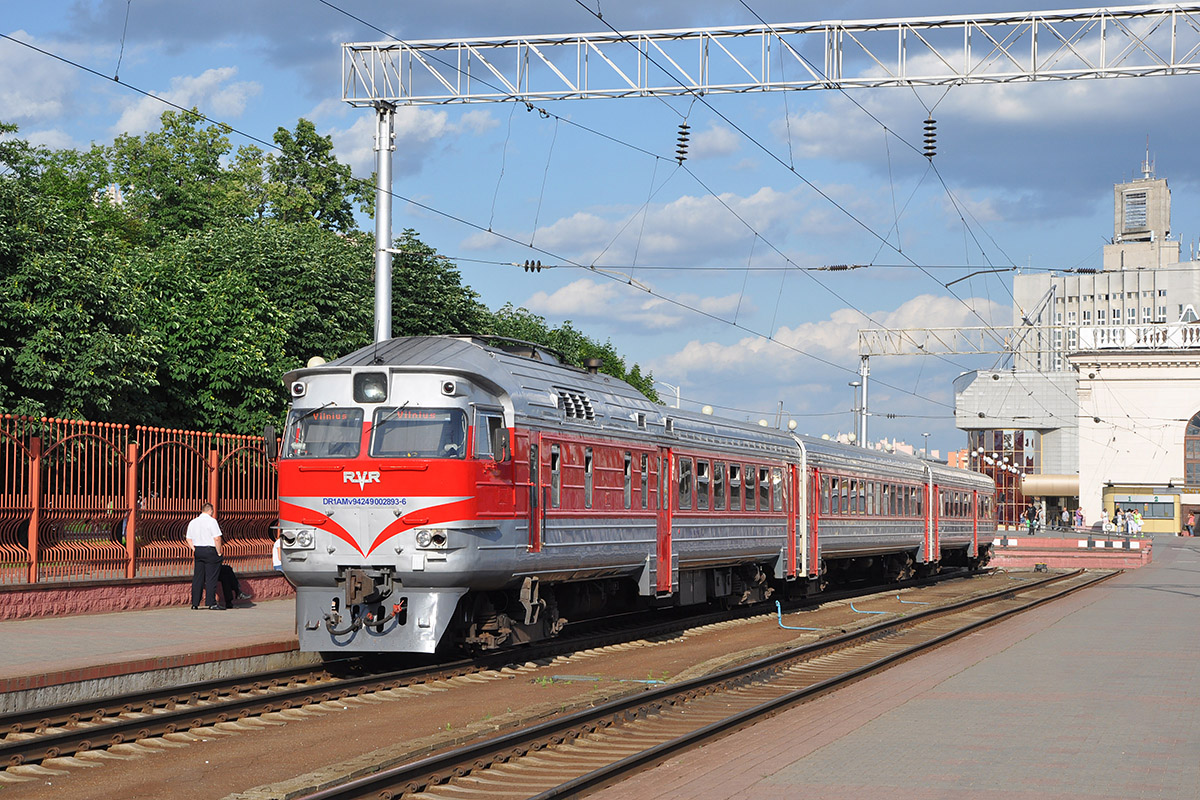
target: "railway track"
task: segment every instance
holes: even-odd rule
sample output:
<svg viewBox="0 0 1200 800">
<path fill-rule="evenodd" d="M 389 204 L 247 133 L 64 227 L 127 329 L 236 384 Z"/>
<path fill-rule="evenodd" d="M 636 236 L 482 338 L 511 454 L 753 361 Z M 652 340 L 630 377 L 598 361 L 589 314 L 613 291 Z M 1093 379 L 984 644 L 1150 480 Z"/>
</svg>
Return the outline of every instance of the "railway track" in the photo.
<svg viewBox="0 0 1200 800">
<path fill-rule="evenodd" d="M 408 798 L 415 800 L 460 800 L 483 797 L 544 799 L 572 795 L 613 781 L 624 774 L 698 742 L 843 685 L 984 626 L 1104 580 L 1115 574 L 1075 572 L 1046 579 L 930 610 L 919 611 L 711 675 L 609 702 L 600 706 L 343 783 L 306 796 L 300 800 L 344 800 Z"/>
<path fill-rule="evenodd" d="M 296 668 L 199 683 L 0 716 L 0 784 L 34 765 L 68 768 L 79 765 L 75 758 L 92 756 L 109 749 L 149 744 L 165 746 L 230 726 L 236 730 L 267 726 L 323 710 L 322 705 L 358 698 L 398 699 L 406 693 L 435 691 L 454 686 L 456 682 L 503 677 L 502 671 L 515 663 L 542 662 L 566 654 L 637 640 L 671 636 L 708 625 L 763 615 L 762 607 L 711 612 L 631 627 L 614 620 L 582 627 L 577 635 L 512 651 L 507 651 L 430 666 L 363 674 L 338 674 L 356 667 L 350 662 L 319 668 Z M 819 603 L 860 596 L 859 590 L 823 594 Z M 951 573 L 924 582 L 907 582 L 896 587 L 926 585 L 963 576 Z"/>
</svg>

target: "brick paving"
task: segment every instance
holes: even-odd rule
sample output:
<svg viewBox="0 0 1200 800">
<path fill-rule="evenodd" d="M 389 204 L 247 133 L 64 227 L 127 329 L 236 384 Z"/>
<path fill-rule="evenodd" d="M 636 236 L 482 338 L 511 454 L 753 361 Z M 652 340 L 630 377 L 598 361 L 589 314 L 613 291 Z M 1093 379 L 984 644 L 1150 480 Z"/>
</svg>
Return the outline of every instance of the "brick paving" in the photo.
<svg viewBox="0 0 1200 800">
<path fill-rule="evenodd" d="M 990 800 L 1163 798 L 1195 800 L 1200 794 L 1200 544 L 1196 540 L 1158 537 L 1154 563 L 1062 601 L 1031 611 L 668 761 L 593 796 L 607 800 L 773 800 L 777 798 L 932 800 L 969 797 Z"/>
</svg>

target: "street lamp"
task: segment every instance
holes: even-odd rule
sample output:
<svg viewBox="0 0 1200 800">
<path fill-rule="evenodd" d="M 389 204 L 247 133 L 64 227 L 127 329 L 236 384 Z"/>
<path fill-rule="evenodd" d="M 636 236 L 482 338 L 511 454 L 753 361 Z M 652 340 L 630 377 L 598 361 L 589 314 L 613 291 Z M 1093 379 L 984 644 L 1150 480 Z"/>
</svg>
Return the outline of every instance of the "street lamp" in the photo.
<svg viewBox="0 0 1200 800">
<path fill-rule="evenodd" d="M 661 380 L 655 380 L 655 384 L 660 384 L 674 391 L 676 400 L 674 408 L 679 409 L 680 407 L 681 398 L 680 391 L 680 387 Z"/>
</svg>

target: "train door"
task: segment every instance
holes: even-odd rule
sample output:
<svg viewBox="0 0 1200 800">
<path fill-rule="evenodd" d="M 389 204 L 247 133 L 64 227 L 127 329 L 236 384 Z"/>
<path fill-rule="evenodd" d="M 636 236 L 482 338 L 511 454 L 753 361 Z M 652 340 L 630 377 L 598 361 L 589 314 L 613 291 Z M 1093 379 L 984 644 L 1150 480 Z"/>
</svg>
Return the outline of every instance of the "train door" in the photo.
<svg viewBox="0 0 1200 800">
<path fill-rule="evenodd" d="M 541 437 L 539 432 L 531 432 L 529 447 L 529 487 L 528 508 L 529 518 L 528 522 L 529 538 L 528 547 L 530 552 L 537 553 L 541 551 L 542 543 L 543 502 L 541 452 Z"/>
<path fill-rule="evenodd" d="M 805 554 L 807 567 L 806 574 L 812 579 L 820 576 L 820 552 L 818 526 L 821 499 L 821 477 L 818 469 L 814 468 L 811 473 L 808 495 L 809 499 L 808 508 L 808 543 Z"/>
<path fill-rule="evenodd" d="M 972 512 L 972 547 L 969 555 L 973 557 L 978 555 L 979 499 L 979 494 L 978 490 L 972 490 L 972 500 L 971 504 Z"/>
<path fill-rule="evenodd" d="M 793 464 L 788 466 L 787 497 L 785 504 L 785 510 L 787 514 L 787 550 L 785 575 L 788 580 L 796 578 L 798 558 L 797 549 L 798 521 L 800 517 L 800 497 L 802 493 L 799 477 L 803 472 L 798 470 L 797 466 Z"/>
<path fill-rule="evenodd" d="M 942 491 L 939 485 L 930 481 L 928 485 L 930 500 L 928 504 L 929 512 L 925 540 L 925 560 L 928 564 L 940 560 L 939 540 L 938 533 L 941 521 Z"/>
<path fill-rule="evenodd" d="M 673 480 L 673 452 L 667 448 L 659 448 L 659 456 L 657 530 L 656 582 L 655 591 L 660 594 L 668 594 L 672 592 L 672 504 L 670 488 Z"/>
</svg>

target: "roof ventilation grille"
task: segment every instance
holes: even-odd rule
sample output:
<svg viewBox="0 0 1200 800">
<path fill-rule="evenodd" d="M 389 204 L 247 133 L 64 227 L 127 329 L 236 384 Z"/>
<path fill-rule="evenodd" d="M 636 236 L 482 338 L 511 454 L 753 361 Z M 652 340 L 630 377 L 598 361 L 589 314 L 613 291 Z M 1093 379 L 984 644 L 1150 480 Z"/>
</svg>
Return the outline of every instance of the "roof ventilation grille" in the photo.
<svg viewBox="0 0 1200 800">
<path fill-rule="evenodd" d="M 567 419 L 578 419 L 595 420 L 595 413 L 589 398 L 584 394 L 563 389 L 558 389 L 559 403 Z"/>
</svg>

